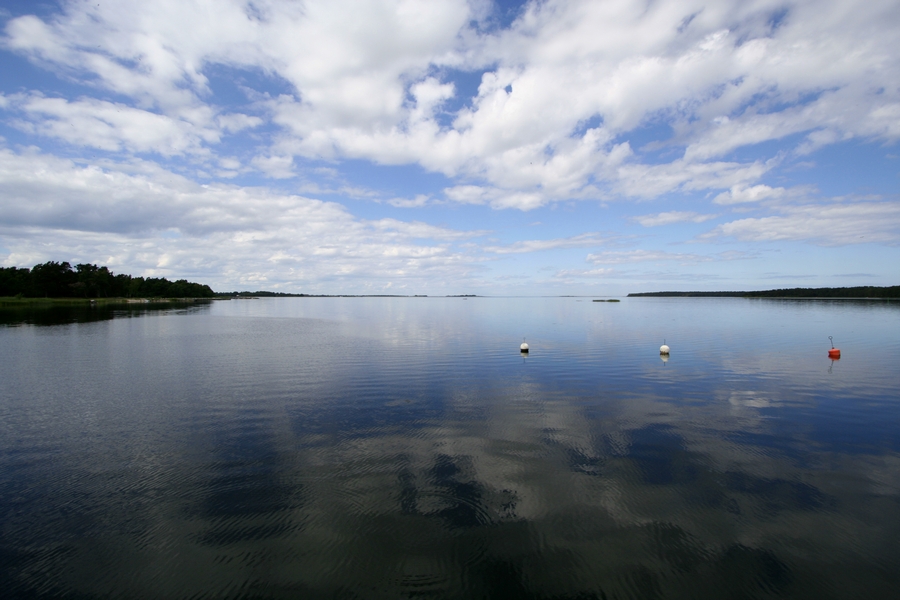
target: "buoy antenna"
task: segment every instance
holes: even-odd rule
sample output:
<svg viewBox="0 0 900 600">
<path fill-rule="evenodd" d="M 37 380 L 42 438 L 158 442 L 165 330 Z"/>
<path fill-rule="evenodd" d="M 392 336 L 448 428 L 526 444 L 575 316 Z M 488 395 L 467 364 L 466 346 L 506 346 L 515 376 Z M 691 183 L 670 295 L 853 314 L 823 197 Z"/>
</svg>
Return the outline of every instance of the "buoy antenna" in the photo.
<svg viewBox="0 0 900 600">
<path fill-rule="evenodd" d="M 828 336 L 828 338 L 830 341 L 833 349 L 835 348 L 833 342 L 833 336 Z"/>
</svg>

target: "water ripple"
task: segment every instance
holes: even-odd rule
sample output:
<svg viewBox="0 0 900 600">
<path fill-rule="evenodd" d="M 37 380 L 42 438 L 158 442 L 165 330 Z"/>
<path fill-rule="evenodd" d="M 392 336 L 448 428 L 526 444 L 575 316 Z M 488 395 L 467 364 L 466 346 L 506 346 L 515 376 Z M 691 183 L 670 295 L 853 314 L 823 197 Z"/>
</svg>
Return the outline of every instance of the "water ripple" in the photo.
<svg viewBox="0 0 900 600">
<path fill-rule="evenodd" d="M 168 597 L 172 598 L 415 597 L 643 598 L 648 597 L 889 597 L 900 582 L 890 559 L 900 551 L 900 416 L 892 358 L 900 348 L 900 310 L 788 303 L 624 301 L 614 306 L 556 299 L 309 299 L 215 304 L 205 311 L 149 313 L 126 319 L 0 329 L 0 508 L 3 512 L 0 587 L 16 597 Z M 829 334 L 840 340 L 844 357 L 832 364 L 822 352 Z M 673 350 L 665 363 L 657 352 L 664 338 Z M 517 351 L 524 335 L 533 349 L 526 358 Z"/>
</svg>

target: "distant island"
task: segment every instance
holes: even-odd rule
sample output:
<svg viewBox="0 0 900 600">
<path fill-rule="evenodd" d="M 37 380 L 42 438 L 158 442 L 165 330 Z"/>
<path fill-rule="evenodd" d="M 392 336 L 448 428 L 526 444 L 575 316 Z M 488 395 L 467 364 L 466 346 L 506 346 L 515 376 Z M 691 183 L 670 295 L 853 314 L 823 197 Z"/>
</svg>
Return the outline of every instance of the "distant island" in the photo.
<svg viewBox="0 0 900 600">
<path fill-rule="evenodd" d="M 881 287 L 877 286 L 859 286 L 855 287 L 829 288 L 794 288 L 759 291 L 718 291 L 714 292 L 694 291 L 683 292 L 673 291 L 632 293 L 628 294 L 628 297 L 736 297 L 759 298 L 821 298 L 844 299 L 900 299 L 900 286 Z"/>
<path fill-rule="evenodd" d="M 253 292 L 247 291 L 235 292 L 217 292 L 213 295 L 217 298 L 225 299 L 230 298 L 248 298 L 271 297 L 308 297 L 308 294 L 296 293 L 273 292 L 269 291 L 257 291 Z"/>
<path fill-rule="evenodd" d="M 135 277 L 125 274 L 115 274 L 106 267 L 93 264 L 78 264 L 74 267 L 67 262 L 49 262 L 36 265 L 31 269 L 14 267 L 0 268 L 0 297 L 39 299 L 164 298 L 212 298 L 216 295 L 209 286 L 184 280 L 170 281 L 165 278 L 153 278 Z"/>
</svg>

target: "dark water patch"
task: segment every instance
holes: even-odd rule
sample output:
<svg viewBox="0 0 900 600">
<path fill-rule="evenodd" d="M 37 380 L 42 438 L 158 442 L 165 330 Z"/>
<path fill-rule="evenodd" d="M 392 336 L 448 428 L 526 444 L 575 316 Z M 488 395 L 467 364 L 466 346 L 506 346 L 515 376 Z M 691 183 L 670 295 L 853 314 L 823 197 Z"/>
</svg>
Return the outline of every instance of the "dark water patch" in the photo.
<svg viewBox="0 0 900 600">
<path fill-rule="evenodd" d="M 605 463 L 605 458 L 601 456 L 590 456 L 578 449 L 572 448 L 565 448 L 565 452 L 568 458 L 567 463 L 569 468 L 577 472 L 593 476 L 603 476 L 603 467 Z"/>
<path fill-rule="evenodd" d="M 130 304 L 112 304 L 44 305 L 38 304 L 21 307 L 0 305 L 0 326 L 10 326 L 31 325 L 45 327 L 77 323 L 87 323 L 122 318 L 132 318 L 165 313 L 187 314 L 209 310 L 209 302 L 149 302 Z"/>
<path fill-rule="evenodd" d="M 706 548 L 700 540 L 682 528 L 671 523 L 659 523 L 655 522 L 639 528 L 635 533 L 643 538 L 650 552 L 663 561 L 675 572 L 683 574 L 694 573 L 709 561 L 713 553 Z"/>
<path fill-rule="evenodd" d="M 225 546 L 280 538 L 297 531 L 297 527 L 291 524 L 273 524 L 243 525 L 236 523 L 227 523 L 197 535 L 195 539 L 197 543 L 208 546 Z"/>
<path fill-rule="evenodd" d="M 812 455 L 802 452 L 803 448 L 812 445 L 820 452 L 832 452 L 855 455 L 882 455 L 886 452 L 900 453 L 900 419 L 896 413 L 898 408 L 863 406 L 848 407 L 848 401 L 837 411 L 830 412 L 822 406 L 814 410 L 797 411 L 786 408 L 779 410 L 771 409 L 772 417 L 765 431 L 734 431 L 727 434 L 732 441 L 766 449 L 769 453 L 796 457 L 800 460 Z M 798 429 L 798 423 L 802 423 L 802 428 Z"/>
<path fill-rule="evenodd" d="M 488 560 L 478 566 L 473 578 L 473 587 L 472 591 L 473 597 L 480 597 L 504 599 L 523 598 L 527 599 L 536 597 L 531 591 L 524 580 L 524 570 L 522 565 L 510 561 L 494 560 Z"/>
<path fill-rule="evenodd" d="M 748 494 L 763 502 L 766 512 L 773 514 L 783 510 L 818 510 L 828 506 L 833 506 L 833 499 L 830 499 L 817 488 L 809 484 L 781 479 L 775 479 L 763 478 L 740 472 L 728 472 L 723 475 L 725 486 L 729 491 Z"/>
<path fill-rule="evenodd" d="M 654 485 L 691 484 L 705 477 L 709 472 L 703 465 L 702 456 L 687 450 L 683 439 L 668 426 L 655 425 L 630 431 L 629 435 L 631 443 L 630 450 L 626 456 L 635 462 L 645 482 Z"/>
<path fill-rule="evenodd" d="M 741 544 L 735 544 L 730 546 L 710 563 L 705 576 L 711 583 L 710 587 L 729 597 L 740 598 L 755 598 L 763 594 L 783 595 L 793 583 L 793 576 L 790 567 L 769 550 L 748 547 Z"/>
<path fill-rule="evenodd" d="M 432 493 L 434 497 L 440 500 L 441 507 L 425 513 L 443 520 L 449 528 L 473 527 L 490 523 L 491 519 L 482 503 L 483 493 L 481 484 L 468 476 L 464 458 L 438 455 L 434 464 L 430 470 L 428 481 L 435 489 Z"/>
<path fill-rule="evenodd" d="M 217 519 L 223 517 L 246 515 L 261 515 L 278 513 L 298 506 L 302 486 L 282 483 L 278 477 L 264 471 L 260 473 L 225 472 L 208 480 L 205 485 L 209 491 L 201 505 L 200 512 L 205 519 Z"/>
<path fill-rule="evenodd" d="M 404 467 L 398 474 L 399 491 L 398 496 L 400 512 L 403 515 L 410 515 L 418 513 L 417 505 L 418 491 L 416 484 L 415 476 L 409 469 Z"/>
</svg>

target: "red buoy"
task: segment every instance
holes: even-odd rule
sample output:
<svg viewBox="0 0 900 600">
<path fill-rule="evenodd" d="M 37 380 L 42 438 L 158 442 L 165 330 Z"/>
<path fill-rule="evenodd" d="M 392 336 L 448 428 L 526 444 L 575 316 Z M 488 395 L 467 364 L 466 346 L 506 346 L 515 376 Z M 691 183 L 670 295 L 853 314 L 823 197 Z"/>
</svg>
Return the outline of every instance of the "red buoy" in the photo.
<svg viewBox="0 0 900 600">
<path fill-rule="evenodd" d="M 834 359 L 840 359 L 841 355 L 840 350 L 834 347 L 832 336 L 829 336 L 829 340 L 830 340 L 832 344 L 832 348 L 828 352 L 829 358 Z"/>
</svg>

